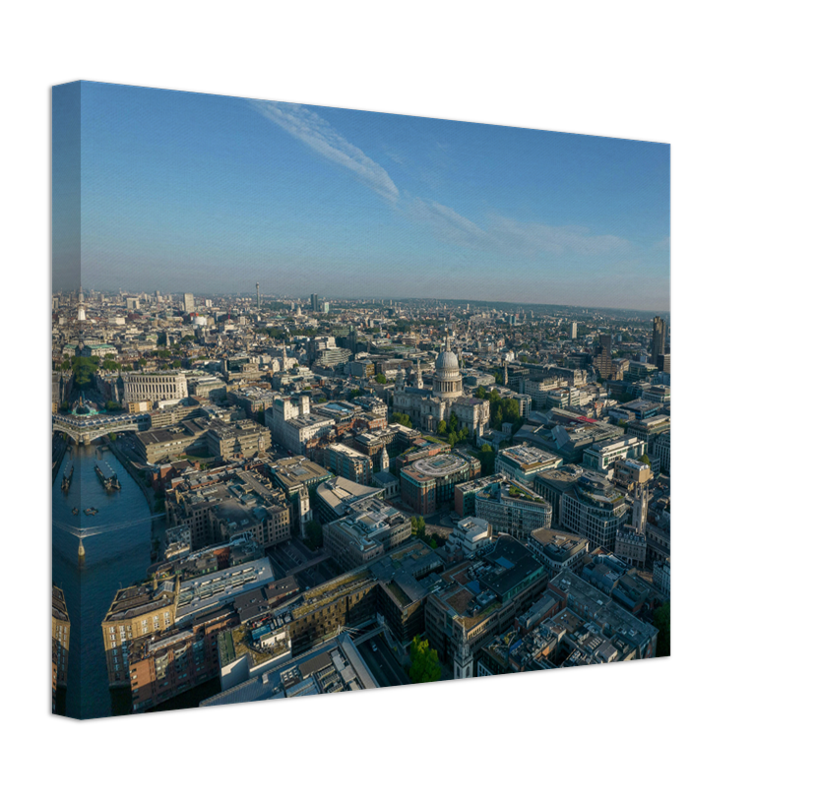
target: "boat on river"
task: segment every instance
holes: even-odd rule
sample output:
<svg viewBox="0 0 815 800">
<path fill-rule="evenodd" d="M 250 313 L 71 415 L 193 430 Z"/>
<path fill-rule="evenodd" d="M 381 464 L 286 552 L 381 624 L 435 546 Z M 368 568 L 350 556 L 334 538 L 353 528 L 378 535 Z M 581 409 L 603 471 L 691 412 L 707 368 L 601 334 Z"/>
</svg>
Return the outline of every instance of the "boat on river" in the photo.
<svg viewBox="0 0 815 800">
<path fill-rule="evenodd" d="M 72 460 L 66 467 L 64 471 L 62 479 L 61 486 L 62 491 L 67 493 L 69 491 L 74 471 L 74 464 Z"/>
<path fill-rule="evenodd" d="M 98 478 L 104 489 L 108 492 L 116 491 L 121 489 L 116 472 L 110 466 L 106 460 L 101 464 L 95 464 L 94 469 Z"/>
</svg>

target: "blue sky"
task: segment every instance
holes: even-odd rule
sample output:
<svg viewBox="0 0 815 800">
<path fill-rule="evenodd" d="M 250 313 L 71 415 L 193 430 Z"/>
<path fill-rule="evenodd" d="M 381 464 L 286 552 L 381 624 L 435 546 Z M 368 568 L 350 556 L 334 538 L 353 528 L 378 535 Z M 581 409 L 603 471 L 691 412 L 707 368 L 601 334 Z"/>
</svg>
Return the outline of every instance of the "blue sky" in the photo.
<svg viewBox="0 0 815 800">
<path fill-rule="evenodd" d="M 663 310 L 669 308 L 669 145 L 412 117 L 83 82 L 79 93 L 70 86 L 54 89 L 54 287 L 60 289 L 61 274 L 75 274 L 77 249 L 66 220 L 76 195 L 60 188 L 73 143 L 62 132 L 81 106 L 81 273 L 86 288 L 251 293 L 257 280 L 263 292 L 300 295 L 467 298 Z"/>
</svg>

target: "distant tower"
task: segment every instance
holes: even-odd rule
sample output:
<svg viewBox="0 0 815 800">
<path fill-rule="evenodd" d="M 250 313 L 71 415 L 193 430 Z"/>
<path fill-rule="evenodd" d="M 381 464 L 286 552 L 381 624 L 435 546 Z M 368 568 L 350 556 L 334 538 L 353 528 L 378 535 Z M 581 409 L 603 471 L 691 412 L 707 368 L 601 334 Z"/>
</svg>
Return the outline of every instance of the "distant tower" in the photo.
<svg viewBox="0 0 815 800">
<path fill-rule="evenodd" d="M 578 327 L 577 322 L 572 322 L 570 328 L 570 338 L 573 340 L 577 338 L 577 331 Z"/>
<path fill-rule="evenodd" d="M 416 388 L 423 389 L 423 383 L 420 359 L 416 359 Z"/>
<path fill-rule="evenodd" d="M 503 378 L 504 386 L 508 388 L 508 367 L 507 362 L 505 359 L 503 362 Z"/>
<path fill-rule="evenodd" d="M 260 283 L 256 282 L 256 286 L 257 306 L 258 310 L 260 309 L 261 305 L 260 299 L 259 284 Z"/>
<path fill-rule="evenodd" d="M 382 472 L 386 472 L 389 471 L 389 457 L 387 449 L 384 445 L 381 454 L 381 462 L 380 467 Z"/>
<path fill-rule="evenodd" d="M 661 356 L 664 356 L 665 352 L 666 339 L 665 322 L 658 315 L 653 319 L 653 328 L 651 350 L 651 363 L 657 364 Z"/>
<path fill-rule="evenodd" d="M 84 293 L 82 288 L 80 285 L 78 296 L 78 300 L 77 321 L 82 322 L 86 321 L 86 312 L 84 298 Z"/>
</svg>

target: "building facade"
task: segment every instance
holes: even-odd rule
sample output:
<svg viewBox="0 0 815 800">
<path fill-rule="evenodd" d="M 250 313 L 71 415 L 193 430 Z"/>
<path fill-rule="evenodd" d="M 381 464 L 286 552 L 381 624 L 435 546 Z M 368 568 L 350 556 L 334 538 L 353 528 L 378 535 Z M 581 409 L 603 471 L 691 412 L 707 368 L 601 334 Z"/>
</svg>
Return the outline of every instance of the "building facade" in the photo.
<svg viewBox="0 0 815 800">
<path fill-rule="evenodd" d="M 163 400 L 180 400 L 188 396 L 187 379 L 183 373 L 169 371 L 165 372 L 147 373 L 135 372 L 125 373 L 122 377 L 124 388 L 124 403 L 144 401 L 157 402 Z"/>
</svg>

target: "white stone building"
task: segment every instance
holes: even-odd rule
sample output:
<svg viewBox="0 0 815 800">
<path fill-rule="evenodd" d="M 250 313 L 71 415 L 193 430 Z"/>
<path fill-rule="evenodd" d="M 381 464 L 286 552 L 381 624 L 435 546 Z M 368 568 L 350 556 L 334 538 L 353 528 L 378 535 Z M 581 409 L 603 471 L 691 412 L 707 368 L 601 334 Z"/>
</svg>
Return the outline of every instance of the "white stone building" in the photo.
<svg viewBox="0 0 815 800">
<path fill-rule="evenodd" d="M 432 389 L 426 389 L 423 383 L 421 371 L 417 366 L 414 386 L 405 388 L 403 380 L 399 377 L 394 395 L 394 411 L 407 414 L 418 429 L 434 433 L 442 420 L 449 421 L 451 413 L 455 413 L 462 425 L 477 435 L 482 434 L 489 426 L 490 409 L 488 400 L 481 400 L 474 397 L 464 396 L 463 385 L 457 356 L 449 348 L 449 342 L 436 359 Z"/>
</svg>

